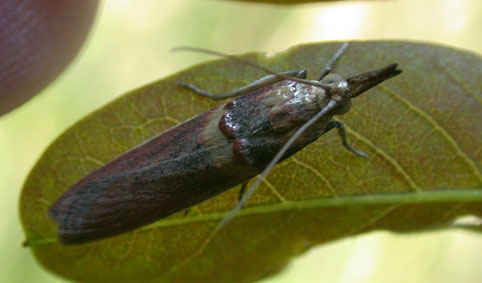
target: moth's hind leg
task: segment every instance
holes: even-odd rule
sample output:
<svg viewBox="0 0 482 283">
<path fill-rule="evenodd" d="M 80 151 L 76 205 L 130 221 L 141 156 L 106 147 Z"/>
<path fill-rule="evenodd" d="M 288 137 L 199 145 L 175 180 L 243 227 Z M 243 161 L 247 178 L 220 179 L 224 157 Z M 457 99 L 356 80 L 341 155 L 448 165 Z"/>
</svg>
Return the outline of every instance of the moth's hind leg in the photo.
<svg viewBox="0 0 482 283">
<path fill-rule="evenodd" d="M 241 202 L 242 199 L 244 194 L 245 194 L 248 183 L 249 182 L 244 182 L 241 187 L 240 192 L 239 190 L 238 203 Z M 242 208 L 244 204 L 242 204 L 241 208 Z"/>
<path fill-rule="evenodd" d="M 214 94 L 196 87 L 194 85 L 182 82 L 177 82 L 177 84 L 186 88 L 196 93 L 201 96 L 209 98 L 213 100 L 220 100 L 234 97 L 244 95 L 255 90 L 275 83 L 284 80 L 284 78 L 277 75 L 268 75 L 247 85 L 239 88 L 225 93 L 218 94 Z M 299 78 L 306 79 L 307 73 L 305 69 L 304 70 L 281 73 L 281 75 Z"/>
<path fill-rule="evenodd" d="M 346 132 L 343 123 L 338 121 L 332 120 L 331 120 L 325 129 L 325 133 L 329 131 L 334 128 L 338 128 L 338 133 L 342 141 L 343 146 L 355 154 L 362 157 L 367 157 L 367 154 L 357 150 L 348 144 L 346 137 Z"/>
<path fill-rule="evenodd" d="M 190 213 L 192 208 L 191 207 L 186 209 L 185 208 L 183 215 L 183 217 L 185 217 Z"/>
</svg>

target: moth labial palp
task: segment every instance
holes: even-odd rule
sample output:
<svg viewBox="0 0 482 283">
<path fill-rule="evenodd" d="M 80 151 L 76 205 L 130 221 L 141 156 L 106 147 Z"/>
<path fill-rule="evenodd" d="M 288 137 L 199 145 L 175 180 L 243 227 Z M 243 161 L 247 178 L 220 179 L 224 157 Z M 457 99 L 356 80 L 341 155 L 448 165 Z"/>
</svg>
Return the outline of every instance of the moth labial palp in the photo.
<svg viewBox="0 0 482 283">
<path fill-rule="evenodd" d="M 308 80 L 306 70 L 287 72 L 279 74 L 240 58 L 202 49 L 183 48 L 228 57 L 265 71 L 268 75 L 246 86 L 218 96 L 183 82 L 178 84 L 208 98 L 234 98 L 208 111 L 199 114 L 157 135 L 129 150 L 83 177 L 59 197 L 49 209 L 48 214 L 55 222 L 59 242 L 66 245 L 76 245 L 118 235 L 153 222 L 198 204 L 260 174 L 242 196 L 238 203 L 218 225 L 218 229 L 228 222 L 245 203 L 275 164 L 291 156 L 333 128 L 338 128 L 344 146 L 355 154 L 364 155 L 349 145 L 342 124 L 332 119 L 334 115 L 342 115 L 350 109 L 351 99 L 384 81 L 401 73 L 396 64 L 345 79 L 337 75 L 329 74 L 333 64 L 347 48 L 348 44 L 344 44 L 328 63 L 319 80 Z"/>
</svg>

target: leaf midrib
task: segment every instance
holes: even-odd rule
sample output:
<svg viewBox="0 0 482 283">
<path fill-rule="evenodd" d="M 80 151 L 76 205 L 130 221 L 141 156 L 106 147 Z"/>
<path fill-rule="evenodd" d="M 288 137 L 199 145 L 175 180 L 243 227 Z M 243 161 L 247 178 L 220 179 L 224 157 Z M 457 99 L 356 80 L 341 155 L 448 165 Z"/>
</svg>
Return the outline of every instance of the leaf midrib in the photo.
<svg viewBox="0 0 482 283">
<path fill-rule="evenodd" d="M 322 198 L 294 201 L 283 202 L 247 207 L 239 212 L 238 217 L 260 214 L 288 211 L 301 210 L 328 207 L 333 207 L 371 205 L 405 204 L 426 203 L 452 203 L 461 202 L 465 203 L 482 202 L 482 189 L 475 188 L 459 190 L 455 189 L 449 190 L 427 191 L 392 194 L 376 194 L 360 196 L 343 196 L 336 198 Z M 166 219 L 141 228 L 136 231 L 146 231 L 160 228 L 199 222 L 220 221 L 225 215 L 227 211 L 207 213 L 199 215 L 176 218 Z M 58 243 L 54 237 L 39 239 L 27 239 L 30 247 L 50 245 Z"/>
</svg>

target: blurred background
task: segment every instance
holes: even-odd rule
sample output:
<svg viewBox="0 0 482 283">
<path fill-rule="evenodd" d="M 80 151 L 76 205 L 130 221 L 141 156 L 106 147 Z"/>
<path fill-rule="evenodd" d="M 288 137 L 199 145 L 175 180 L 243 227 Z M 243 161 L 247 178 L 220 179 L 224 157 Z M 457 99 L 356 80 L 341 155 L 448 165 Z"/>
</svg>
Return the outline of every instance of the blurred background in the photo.
<svg viewBox="0 0 482 283">
<path fill-rule="evenodd" d="M 0 118 L 0 230 L 0 277 L 2 282 L 65 282 L 61 279 L 42 269 L 34 260 L 28 248 L 22 248 L 23 234 L 18 214 L 18 201 L 22 185 L 30 170 L 47 146 L 66 129 L 78 120 L 129 90 L 162 78 L 195 64 L 213 58 L 201 54 L 168 52 L 176 46 L 190 46 L 203 47 L 233 54 L 254 51 L 276 52 L 301 43 L 336 40 L 401 39 L 423 41 L 452 46 L 482 54 L 482 0 L 452 0 L 348 1 L 290 6 L 259 5 L 217 0 L 106 0 L 101 2 L 96 20 L 87 42 L 81 52 L 63 74 L 39 95 L 21 107 Z M 482 237 L 478 234 L 465 231 L 444 231 L 419 234 L 398 235 L 385 232 L 377 232 L 343 240 L 315 248 L 295 260 L 281 273 L 262 282 L 265 282 L 482 282 Z"/>
</svg>

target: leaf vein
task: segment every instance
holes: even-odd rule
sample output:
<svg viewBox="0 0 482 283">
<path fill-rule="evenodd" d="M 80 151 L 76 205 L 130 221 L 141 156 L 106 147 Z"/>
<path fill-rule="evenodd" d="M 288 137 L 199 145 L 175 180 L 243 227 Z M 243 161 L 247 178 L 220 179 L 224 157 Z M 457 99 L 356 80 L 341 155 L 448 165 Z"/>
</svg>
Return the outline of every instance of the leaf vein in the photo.
<svg viewBox="0 0 482 283">
<path fill-rule="evenodd" d="M 436 203 L 458 202 L 467 203 L 482 202 L 482 189 L 478 188 L 456 190 L 427 191 L 404 193 L 349 196 L 341 196 L 337 198 L 325 198 L 311 199 L 299 201 L 292 201 L 285 203 L 274 203 L 270 205 L 253 206 L 247 207 L 239 212 L 238 216 L 244 216 L 283 211 L 294 211 L 313 208 L 332 207 L 337 207 L 355 205 L 378 205 L 395 204 Z M 226 212 L 224 211 L 204 214 L 204 215 L 180 218 L 165 219 L 139 229 L 138 231 L 148 231 L 159 228 L 194 223 L 214 221 L 219 221 L 224 217 Z M 48 238 L 46 237 L 41 239 L 37 238 L 27 239 L 31 246 L 56 244 L 56 238 L 52 237 Z"/>
<path fill-rule="evenodd" d="M 380 156 L 384 159 L 395 168 L 395 169 L 405 180 L 413 191 L 420 192 L 421 190 L 419 187 L 410 176 L 397 161 L 386 152 L 356 131 L 349 127 L 345 122 L 345 127 L 348 132 L 367 145 L 371 148 Z"/>
<path fill-rule="evenodd" d="M 305 168 L 310 171 L 323 181 L 327 186 L 329 190 L 333 197 L 334 198 L 338 198 L 338 196 L 333 186 L 327 178 L 312 166 L 303 162 L 295 157 L 291 157 L 293 158 L 291 160 L 296 164 L 300 166 Z"/>
<path fill-rule="evenodd" d="M 463 151 L 455 140 L 440 124 L 421 109 L 391 89 L 385 86 L 381 85 L 380 87 L 389 94 L 396 99 L 401 102 L 413 111 L 432 125 L 433 128 L 439 132 L 454 149 L 459 156 L 467 163 L 475 175 L 479 180 L 480 183 L 482 183 L 482 174 L 476 166 L 472 159 Z"/>
<path fill-rule="evenodd" d="M 479 103 L 480 104 L 482 104 L 482 97 L 476 94 L 466 83 L 461 80 L 451 72 L 450 72 L 448 68 L 440 63 L 440 61 L 438 61 L 437 64 L 438 65 L 440 70 L 446 74 L 451 80 L 465 90 L 466 92 L 467 93 L 475 98 Z"/>
<path fill-rule="evenodd" d="M 366 228 L 374 224 L 375 224 L 386 216 L 390 213 L 395 209 L 401 206 L 399 205 L 391 205 L 382 211 L 377 215 L 369 219 L 360 225 L 357 226 L 352 229 L 349 230 L 344 234 L 349 235 L 353 235 L 363 231 Z"/>
<path fill-rule="evenodd" d="M 267 179 L 263 179 L 262 181 L 276 196 L 280 201 L 280 202 L 285 203 L 289 201 L 281 195 L 283 194 L 281 194 L 278 190 L 276 190 L 275 186 L 272 185 Z M 254 178 L 253 180 L 255 180 Z"/>
</svg>

